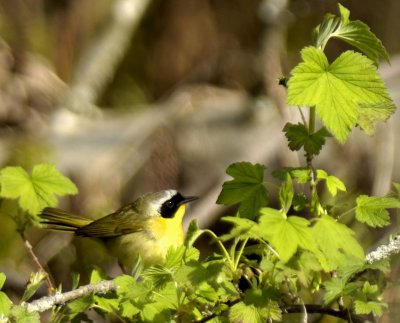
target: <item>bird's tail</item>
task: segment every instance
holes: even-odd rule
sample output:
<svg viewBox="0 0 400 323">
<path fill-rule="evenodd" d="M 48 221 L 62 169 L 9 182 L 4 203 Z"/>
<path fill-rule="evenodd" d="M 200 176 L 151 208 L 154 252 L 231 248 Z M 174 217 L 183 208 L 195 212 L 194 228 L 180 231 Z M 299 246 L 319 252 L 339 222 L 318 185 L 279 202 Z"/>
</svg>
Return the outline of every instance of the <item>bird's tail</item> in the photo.
<svg viewBox="0 0 400 323">
<path fill-rule="evenodd" d="M 73 214 L 60 209 L 47 207 L 47 208 L 43 209 L 40 215 L 41 219 L 42 219 L 41 223 L 45 225 L 49 229 L 53 230 L 74 232 L 80 228 L 90 224 L 93 220 L 82 217 L 78 215 Z"/>
</svg>

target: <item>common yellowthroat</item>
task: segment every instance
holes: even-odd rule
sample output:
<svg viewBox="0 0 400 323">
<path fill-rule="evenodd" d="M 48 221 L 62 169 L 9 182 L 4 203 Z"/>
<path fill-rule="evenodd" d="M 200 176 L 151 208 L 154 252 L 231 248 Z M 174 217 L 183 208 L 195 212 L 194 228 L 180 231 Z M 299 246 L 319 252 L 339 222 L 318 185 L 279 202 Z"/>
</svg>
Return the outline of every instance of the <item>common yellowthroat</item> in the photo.
<svg viewBox="0 0 400 323">
<path fill-rule="evenodd" d="M 182 222 L 185 211 L 185 204 L 198 198 L 196 196 L 185 197 L 175 190 L 170 189 L 153 193 L 149 193 L 140 197 L 132 203 L 122 207 L 116 211 L 102 218 L 95 220 L 90 219 L 55 208 L 45 208 L 40 215 L 47 228 L 55 230 L 73 232 L 78 236 L 97 238 L 104 241 L 112 254 L 118 258 L 120 264 L 132 269 L 135 265 L 139 255 L 144 267 L 164 263 L 167 250 L 171 247 L 177 247 L 183 244 L 184 234 Z"/>
</svg>

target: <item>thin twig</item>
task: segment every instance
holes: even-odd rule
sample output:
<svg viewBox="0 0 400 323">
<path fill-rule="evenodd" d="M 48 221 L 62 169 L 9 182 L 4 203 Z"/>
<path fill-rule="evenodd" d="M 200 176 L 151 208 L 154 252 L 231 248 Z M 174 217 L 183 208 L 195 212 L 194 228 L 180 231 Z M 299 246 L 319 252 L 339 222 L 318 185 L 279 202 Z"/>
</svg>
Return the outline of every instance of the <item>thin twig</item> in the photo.
<svg viewBox="0 0 400 323">
<path fill-rule="evenodd" d="M 21 305 L 25 307 L 29 312 L 42 312 L 47 310 L 51 308 L 55 305 L 61 305 L 78 298 L 86 296 L 92 294 L 105 294 L 111 292 L 115 292 L 117 288 L 116 283 L 112 280 L 108 280 L 106 281 L 102 281 L 98 283 L 86 285 L 74 290 L 68 292 L 62 293 L 57 293 L 51 296 L 46 296 L 34 301 L 27 303 L 23 302 Z"/>
<path fill-rule="evenodd" d="M 25 235 L 22 231 L 18 231 L 23 241 L 26 248 L 32 259 L 40 271 L 44 272 L 46 275 L 46 281 L 48 288 L 48 293 L 51 295 L 55 289 L 50 277 L 49 273 L 46 271 L 40 262 L 38 258 L 33 250 L 33 248 L 29 241 L 26 239 Z"/>
</svg>

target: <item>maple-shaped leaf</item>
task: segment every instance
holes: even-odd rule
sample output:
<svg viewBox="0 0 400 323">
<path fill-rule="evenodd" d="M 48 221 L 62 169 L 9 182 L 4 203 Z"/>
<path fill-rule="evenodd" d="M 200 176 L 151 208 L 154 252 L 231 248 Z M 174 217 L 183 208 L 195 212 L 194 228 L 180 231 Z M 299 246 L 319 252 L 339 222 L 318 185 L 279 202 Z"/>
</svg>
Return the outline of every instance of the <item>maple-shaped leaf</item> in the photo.
<svg viewBox="0 0 400 323">
<path fill-rule="evenodd" d="M 395 107 L 382 80 L 378 74 L 377 69 L 371 60 L 361 54 L 351 51 L 347 51 L 342 54 L 330 65 L 323 51 L 315 47 L 305 47 L 301 53 L 303 62 L 294 68 L 288 84 L 288 95 L 287 102 L 291 105 L 315 107 L 318 116 L 333 135 L 343 144 L 346 140 L 350 132 L 359 120 L 363 120 L 363 116 L 368 115 L 368 120 L 373 123 L 377 121 L 386 120 L 393 112 Z M 371 109 L 378 106 L 382 110 L 377 114 L 371 113 Z"/>
<path fill-rule="evenodd" d="M 0 196 L 4 198 L 18 199 L 19 206 L 33 216 L 37 215 L 43 208 L 49 206 L 54 207 L 57 203 L 57 196 L 61 196 L 69 194 L 77 194 L 77 189 L 75 184 L 56 169 L 55 165 L 49 164 L 39 164 L 34 167 L 31 176 L 22 167 L 16 166 L 12 166 L 6 167 L 0 171 Z"/>
<path fill-rule="evenodd" d="M 230 205 L 240 203 L 239 212 L 242 217 L 253 218 L 257 216 L 259 209 L 267 204 L 267 191 L 265 187 L 263 178 L 264 174 L 265 166 L 258 164 L 252 164 L 248 162 L 239 162 L 230 165 L 225 172 L 234 178 L 233 180 L 227 181 L 223 184 L 223 188 L 216 202 L 220 204 Z"/>
<path fill-rule="evenodd" d="M 355 209 L 356 219 L 359 221 L 367 224 L 373 227 L 381 227 L 386 226 L 390 224 L 390 220 L 389 213 L 386 209 L 395 208 L 400 208 L 400 200 L 396 198 L 386 197 L 380 197 L 361 195 L 356 199 L 356 211 Z"/>
<path fill-rule="evenodd" d="M 320 151 L 325 143 L 325 138 L 331 135 L 329 133 L 325 128 L 321 128 L 321 129 L 315 132 L 310 134 L 306 126 L 302 124 L 294 124 L 288 123 L 284 126 L 283 130 L 289 142 L 289 148 L 293 151 L 297 151 L 304 147 L 305 152 L 311 155 L 318 155 Z"/>
</svg>

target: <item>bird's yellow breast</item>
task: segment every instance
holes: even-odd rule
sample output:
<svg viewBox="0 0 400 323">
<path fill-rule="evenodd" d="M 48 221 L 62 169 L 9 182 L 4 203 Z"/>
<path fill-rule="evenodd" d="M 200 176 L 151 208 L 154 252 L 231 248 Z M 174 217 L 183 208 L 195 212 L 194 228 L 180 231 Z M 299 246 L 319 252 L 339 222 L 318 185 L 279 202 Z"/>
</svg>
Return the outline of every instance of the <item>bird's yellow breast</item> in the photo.
<svg viewBox="0 0 400 323">
<path fill-rule="evenodd" d="M 184 233 L 182 225 L 182 221 L 185 211 L 185 205 L 181 205 L 173 218 L 169 218 L 155 217 L 148 220 L 145 226 L 145 230 L 123 235 L 108 241 L 108 246 L 110 250 L 119 260 L 123 264 L 132 269 L 139 255 L 142 259 L 144 266 L 146 267 L 151 265 L 163 263 L 167 252 L 170 247 L 177 247 L 182 245 L 184 241 Z"/>
</svg>

